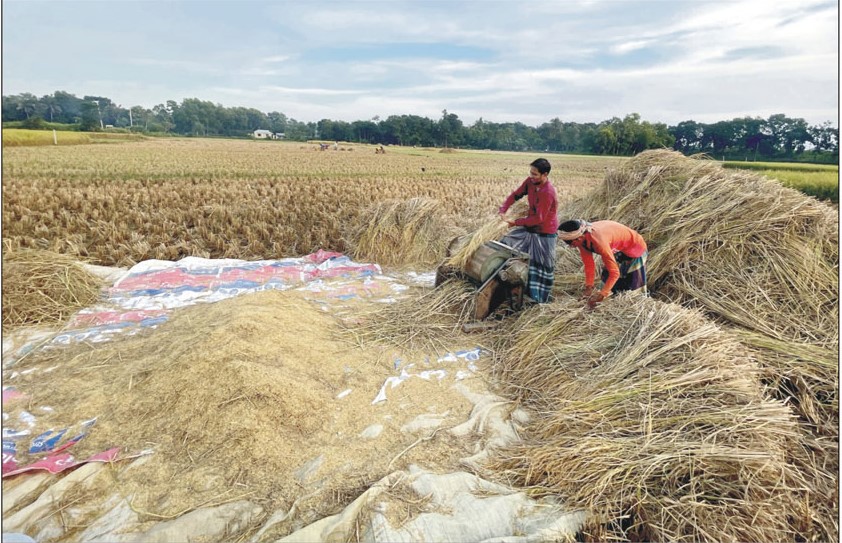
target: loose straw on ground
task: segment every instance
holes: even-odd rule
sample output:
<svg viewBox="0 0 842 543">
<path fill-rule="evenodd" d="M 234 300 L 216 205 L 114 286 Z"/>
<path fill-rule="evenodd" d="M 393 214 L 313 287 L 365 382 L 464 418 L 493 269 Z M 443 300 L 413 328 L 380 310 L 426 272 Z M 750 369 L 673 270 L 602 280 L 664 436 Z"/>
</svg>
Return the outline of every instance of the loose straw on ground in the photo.
<svg viewBox="0 0 842 543">
<path fill-rule="evenodd" d="M 427 290 L 401 299 L 394 303 L 381 307 L 375 307 L 361 311 L 357 315 L 356 323 L 348 326 L 346 332 L 361 344 L 374 344 L 395 346 L 411 350 L 431 350 L 444 353 L 448 350 L 448 341 L 459 337 L 462 324 L 473 319 L 475 296 L 475 287 L 466 281 L 457 278 L 444 283 L 434 290 Z"/>
</svg>

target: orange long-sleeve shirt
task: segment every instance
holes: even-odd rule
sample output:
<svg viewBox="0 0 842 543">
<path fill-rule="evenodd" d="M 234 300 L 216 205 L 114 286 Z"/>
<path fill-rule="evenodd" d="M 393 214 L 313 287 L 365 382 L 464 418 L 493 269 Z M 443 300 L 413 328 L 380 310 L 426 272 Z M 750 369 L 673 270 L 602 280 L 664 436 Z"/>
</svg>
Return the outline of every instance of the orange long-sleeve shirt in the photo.
<svg viewBox="0 0 842 543">
<path fill-rule="evenodd" d="M 592 222 L 592 230 L 573 242 L 570 246 L 578 248 L 585 268 L 585 285 L 589 287 L 594 286 L 595 274 L 595 266 L 593 253 L 599 254 L 608 272 L 608 278 L 601 292 L 606 297 L 611 294 L 611 290 L 621 275 L 613 253 L 618 251 L 631 258 L 640 257 L 647 249 L 646 243 L 640 234 L 628 227 L 614 221 L 604 220 Z"/>
</svg>

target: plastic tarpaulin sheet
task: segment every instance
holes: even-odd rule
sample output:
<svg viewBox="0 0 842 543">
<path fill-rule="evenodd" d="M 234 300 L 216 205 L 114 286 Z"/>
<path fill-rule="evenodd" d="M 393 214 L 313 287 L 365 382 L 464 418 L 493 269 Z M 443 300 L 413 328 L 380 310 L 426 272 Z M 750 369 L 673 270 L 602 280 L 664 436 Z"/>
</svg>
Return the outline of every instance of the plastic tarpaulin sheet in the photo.
<svg viewBox="0 0 842 543">
<path fill-rule="evenodd" d="M 116 334 L 129 334 L 164 323 L 173 309 L 200 303 L 211 303 L 258 291 L 296 289 L 313 293 L 326 303 L 340 302 L 356 298 L 373 298 L 383 302 L 395 301 L 391 296 L 408 288 L 394 279 L 383 275 L 378 264 L 354 262 L 344 254 L 320 250 L 304 257 L 254 261 L 187 257 L 175 262 L 149 259 L 133 266 L 109 288 L 103 301 L 74 315 L 63 331 L 46 340 L 47 345 L 64 345 L 84 341 L 95 343 L 107 341 Z M 18 358 L 45 342 L 39 337 L 7 352 L 4 346 L 4 366 L 8 367 Z"/>
</svg>

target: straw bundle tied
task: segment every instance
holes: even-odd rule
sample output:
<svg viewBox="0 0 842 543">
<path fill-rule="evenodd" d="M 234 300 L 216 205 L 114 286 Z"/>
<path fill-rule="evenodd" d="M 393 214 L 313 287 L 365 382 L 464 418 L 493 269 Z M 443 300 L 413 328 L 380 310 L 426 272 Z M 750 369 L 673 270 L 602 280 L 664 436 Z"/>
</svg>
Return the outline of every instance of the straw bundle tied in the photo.
<svg viewBox="0 0 842 543">
<path fill-rule="evenodd" d="M 438 261 L 444 253 L 445 243 L 459 233 L 444 216 L 439 203 L 434 200 L 423 198 L 413 198 L 406 200 L 390 200 L 377 203 L 365 210 L 355 224 L 351 226 L 347 236 L 351 255 L 356 259 L 376 262 L 383 265 L 403 266 L 408 265 L 431 265 Z"/>
<path fill-rule="evenodd" d="M 489 217 L 464 241 L 458 247 L 448 258 L 444 263 L 457 269 L 464 270 L 477 249 L 490 240 L 498 240 L 504 236 L 510 228 L 507 223 L 498 214 L 493 217 Z M 503 217 L 507 220 L 511 220 L 525 216 L 528 205 L 524 197 L 511 207 Z"/>
<path fill-rule="evenodd" d="M 587 198 L 569 204 L 560 216 L 616 220 L 641 232 L 650 247 L 647 271 L 649 287 L 657 297 L 700 308 L 717 320 L 769 339 L 751 342 L 754 346 L 780 355 L 779 346 L 790 343 L 792 371 L 808 383 L 816 383 L 821 389 L 834 382 L 832 395 L 816 404 L 824 411 L 818 418 L 834 427 L 823 430 L 838 436 L 837 367 L 829 362 L 837 360 L 839 335 L 838 288 L 838 221 L 834 208 L 754 173 L 723 169 L 717 162 L 687 157 L 673 151 L 647 151 L 628 161 L 621 169 L 609 172 L 603 185 Z M 803 396 L 795 398 L 797 405 L 806 405 L 812 401 Z"/>
<path fill-rule="evenodd" d="M 838 530 L 834 516 L 833 472 L 789 460 L 805 451 L 794 415 L 783 402 L 766 397 L 759 381 L 760 370 L 742 345 L 697 312 L 632 294 L 624 294 L 591 313 L 569 297 L 525 311 L 494 348 L 498 356 L 494 369 L 501 385 L 536 413 L 519 445 L 499 451 L 489 467 L 506 472 L 513 482 L 564 497 L 570 506 L 583 508 L 592 514 L 586 536 L 599 540 L 696 541 L 773 541 L 817 538 L 834 541 Z"/>
<path fill-rule="evenodd" d="M 2 276 L 2 305 L 4 330 L 13 327 L 32 325 L 49 325 L 62 323 L 78 310 L 91 305 L 97 301 L 104 283 L 101 279 L 86 270 L 71 257 L 47 251 L 22 249 L 6 252 L 3 257 Z"/>
</svg>

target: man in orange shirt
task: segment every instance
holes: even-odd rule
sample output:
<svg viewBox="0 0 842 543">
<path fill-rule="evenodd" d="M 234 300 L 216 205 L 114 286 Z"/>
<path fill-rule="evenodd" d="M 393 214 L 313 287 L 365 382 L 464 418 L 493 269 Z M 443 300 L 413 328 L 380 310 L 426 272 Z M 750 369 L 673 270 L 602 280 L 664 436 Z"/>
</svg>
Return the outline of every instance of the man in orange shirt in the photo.
<svg viewBox="0 0 842 543">
<path fill-rule="evenodd" d="M 643 238 L 634 230 L 622 224 L 609 220 L 590 222 L 582 220 L 568 220 L 559 225 L 559 238 L 570 246 L 578 249 L 585 268 L 585 288 L 582 296 L 588 300 L 588 306 L 592 308 L 614 292 L 633 290 L 645 287 L 646 281 L 645 261 L 648 255 L 647 246 Z M 601 256 L 603 264 L 602 276 L 603 286 L 601 290 L 594 292 L 595 267 L 593 256 L 594 252 Z"/>
</svg>

